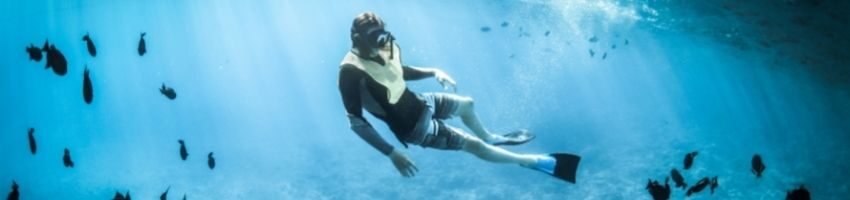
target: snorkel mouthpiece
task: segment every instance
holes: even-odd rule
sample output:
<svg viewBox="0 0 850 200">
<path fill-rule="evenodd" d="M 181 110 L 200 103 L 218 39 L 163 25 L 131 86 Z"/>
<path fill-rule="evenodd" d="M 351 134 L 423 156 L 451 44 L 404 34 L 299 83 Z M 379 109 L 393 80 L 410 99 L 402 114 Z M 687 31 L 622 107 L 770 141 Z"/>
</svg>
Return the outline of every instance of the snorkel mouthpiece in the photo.
<svg viewBox="0 0 850 200">
<path fill-rule="evenodd" d="M 376 37 L 375 41 L 377 46 L 375 47 L 383 47 L 389 42 L 393 39 L 393 38 L 390 32 L 384 31 Z"/>
</svg>

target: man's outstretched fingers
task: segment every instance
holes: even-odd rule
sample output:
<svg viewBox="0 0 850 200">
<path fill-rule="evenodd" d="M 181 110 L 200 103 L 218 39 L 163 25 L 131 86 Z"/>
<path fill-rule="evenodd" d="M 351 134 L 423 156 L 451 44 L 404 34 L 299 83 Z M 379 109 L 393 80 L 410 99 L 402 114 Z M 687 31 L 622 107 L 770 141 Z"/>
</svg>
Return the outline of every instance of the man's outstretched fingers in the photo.
<svg viewBox="0 0 850 200">
<path fill-rule="evenodd" d="M 403 170 L 399 170 L 399 171 L 403 177 L 410 177 L 410 174 L 408 170 L 406 169 L 401 169 Z"/>
<path fill-rule="evenodd" d="M 415 164 L 411 162 L 411 166 L 414 171 L 414 172 L 418 172 L 419 171 Z"/>
<path fill-rule="evenodd" d="M 407 164 L 408 164 L 406 171 L 407 171 L 410 177 L 412 177 L 416 175 L 414 174 L 418 171 L 413 163 L 409 161 Z"/>
</svg>

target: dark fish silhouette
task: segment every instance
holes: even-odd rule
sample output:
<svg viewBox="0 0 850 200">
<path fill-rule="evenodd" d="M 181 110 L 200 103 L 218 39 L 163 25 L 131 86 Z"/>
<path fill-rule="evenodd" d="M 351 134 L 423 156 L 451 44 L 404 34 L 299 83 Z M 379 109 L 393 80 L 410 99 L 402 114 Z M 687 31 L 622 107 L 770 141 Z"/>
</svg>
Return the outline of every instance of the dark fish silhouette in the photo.
<svg viewBox="0 0 850 200">
<path fill-rule="evenodd" d="M 210 152 L 208 155 L 208 165 L 211 170 L 214 169 L 215 165 L 216 165 L 215 160 L 213 157 L 213 152 Z"/>
<path fill-rule="evenodd" d="M 180 153 L 181 159 L 185 161 L 187 159 L 188 155 L 185 145 L 184 141 L 182 140 L 178 140 L 178 142 L 180 145 Z"/>
<path fill-rule="evenodd" d="M 603 60 L 607 58 L 607 52 L 604 52 L 602 58 Z"/>
<path fill-rule="evenodd" d="M 679 172 L 679 171 L 674 168 L 674 169 L 671 170 L 671 176 L 675 183 L 677 188 L 680 187 L 684 190 L 687 186 L 687 182 L 686 184 L 684 178 Z"/>
<path fill-rule="evenodd" d="M 42 50 L 34 45 L 32 44 L 26 48 L 26 50 L 29 55 L 30 60 L 33 60 L 37 62 L 41 62 L 40 61 L 43 57 Z"/>
<path fill-rule="evenodd" d="M 174 89 L 169 87 L 166 87 L 163 82 L 161 89 L 160 87 L 160 92 L 168 98 L 172 100 L 174 100 L 177 96 L 177 95 Z"/>
<path fill-rule="evenodd" d="M 138 46 L 138 53 L 141 57 L 142 56 L 147 52 L 146 47 L 146 45 L 144 37 L 146 34 L 144 31 L 142 34 L 141 32 L 140 40 Z"/>
<path fill-rule="evenodd" d="M 665 183 L 663 187 L 658 181 L 656 181 L 648 180 L 648 183 L 646 189 L 647 189 L 654 200 L 665 200 L 669 199 L 671 192 L 670 186 L 669 183 L 669 177 L 665 179 Z"/>
<path fill-rule="evenodd" d="M 802 184 L 800 187 L 791 191 L 788 191 L 786 196 L 786 200 L 811 200 L 810 193 Z"/>
<path fill-rule="evenodd" d="M 160 199 L 161 200 L 167 200 L 167 195 L 170 189 L 170 186 L 169 186 L 166 191 L 161 194 Z"/>
<path fill-rule="evenodd" d="M 9 194 L 7 198 L 7 200 L 18 200 L 20 195 L 18 189 L 19 187 L 17 183 L 13 180 L 12 190 Z"/>
<path fill-rule="evenodd" d="M 596 36 L 592 36 L 592 37 L 588 39 L 589 42 L 594 43 L 598 41 L 598 38 Z"/>
<path fill-rule="evenodd" d="M 33 128 L 29 128 L 28 133 L 29 146 L 32 154 L 35 155 L 37 150 L 37 147 L 36 142 L 34 137 L 34 133 L 35 129 Z"/>
<path fill-rule="evenodd" d="M 699 152 L 695 151 L 687 154 L 686 155 L 684 159 L 684 169 L 687 170 L 692 166 L 694 159 L 698 154 L 698 153 Z"/>
<path fill-rule="evenodd" d="M 84 71 L 83 90 L 83 94 L 84 100 L 87 104 L 91 104 L 91 103 L 93 99 L 93 90 L 92 85 L 89 74 L 89 69 L 88 71 L 87 66 Z"/>
<path fill-rule="evenodd" d="M 483 32 L 488 32 L 492 29 L 488 26 L 484 26 L 480 28 L 480 31 Z"/>
<path fill-rule="evenodd" d="M 544 36 L 548 37 L 549 36 L 551 32 L 547 30 L 544 34 Z"/>
<path fill-rule="evenodd" d="M 595 53 L 592 49 L 589 49 L 589 51 L 590 57 L 594 57 Z"/>
<path fill-rule="evenodd" d="M 611 49 L 616 49 L 617 45 L 615 44 L 614 43 L 611 47 Z"/>
<path fill-rule="evenodd" d="M 711 194 L 714 194 L 715 190 L 719 185 L 718 181 L 718 177 L 716 176 L 711 179 L 710 190 L 711 190 Z"/>
<path fill-rule="evenodd" d="M 624 45 L 629 45 L 629 41 L 630 40 L 626 39 L 625 38 Z"/>
<path fill-rule="evenodd" d="M 95 57 L 97 53 L 95 46 L 88 33 L 81 39 L 84 41 L 86 41 L 87 45 L 87 49 L 89 53 L 92 57 Z"/>
<path fill-rule="evenodd" d="M 46 58 L 47 60 L 45 68 L 52 68 L 55 73 L 60 76 L 64 76 L 67 72 L 67 61 L 63 54 L 53 45 L 50 44 L 46 41 L 42 51 L 46 52 Z"/>
<path fill-rule="evenodd" d="M 751 164 L 752 162 L 752 167 L 751 171 L 755 174 L 757 178 L 760 178 L 762 173 L 766 168 L 766 167 L 762 161 L 761 155 L 755 154 L 752 159 Z"/>
<path fill-rule="evenodd" d="M 686 196 L 689 196 L 695 193 L 697 193 L 701 191 L 711 184 L 711 181 L 709 180 L 710 179 L 706 177 L 697 182 L 697 183 L 687 190 Z"/>
<path fill-rule="evenodd" d="M 186 199 L 186 195 L 185 193 L 182 200 L 186 200 L 187 198 Z"/>
<path fill-rule="evenodd" d="M 501 27 L 506 27 L 510 24 L 509 23 L 505 21 L 506 22 L 501 23 Z"/>
<path fill-rule="evenodd" d="M 113 199 L 114 200 L 126 200 L 125 196 L 122 194 L 116 191 L 115 195 Z"/>
<path fill-rule="evenodd" d="M 70 152 L 66 147 L 64 150 L 63 162 L 65 167 L 69 168 L 73 168 L 74 166 L 74 164 L 72 160 L 71 159 Z"/>
<path fill-rule="evenodd" d="M 127 191 L 125 195 L 125 200 L 131 200 L 131 197 L 129 191 Z"/>
</svg>

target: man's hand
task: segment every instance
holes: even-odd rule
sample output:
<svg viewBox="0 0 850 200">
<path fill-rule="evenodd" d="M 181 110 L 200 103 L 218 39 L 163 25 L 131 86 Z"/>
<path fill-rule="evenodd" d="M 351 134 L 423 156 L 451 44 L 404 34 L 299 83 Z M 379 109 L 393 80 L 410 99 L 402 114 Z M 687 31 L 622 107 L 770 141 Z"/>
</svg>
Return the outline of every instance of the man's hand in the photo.
<svg viewBox="0 0 850 200">
<path fill-rule="evenodd" d="M 389 156 L 397 170 L 400 172 L 403 177 L 413 177 L 418 170 L 418 169 L 415 165 L 407 156 L 400 152 L 394 149 Z"/>
<path fill-rule="evenodd" d="M 435 68 L 434 71 L 434 76 L 439 83 L 443 86 L 444 90 L 448 90 L 449 87 L 451 87 L 453 92 L 456 93 L 456 82 L 447 74 L 441 70 Z"/>
</svg>

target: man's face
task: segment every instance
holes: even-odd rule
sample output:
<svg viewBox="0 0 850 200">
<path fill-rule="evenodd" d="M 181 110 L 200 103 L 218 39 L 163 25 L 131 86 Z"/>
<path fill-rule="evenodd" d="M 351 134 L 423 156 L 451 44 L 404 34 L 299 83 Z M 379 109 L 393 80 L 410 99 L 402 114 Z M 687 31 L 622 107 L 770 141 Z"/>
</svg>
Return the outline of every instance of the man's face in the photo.
<svg viewBox="0 0 850 200">
<path fill-rule="evenodd" d="M 364 38 L 369 47 L 373 49 L 379 49 L 385 46 L 389 42 L 390 38 L 390 32 L 386 31 L 382 26 L 376 25 L 374 26 L 369 28 L 366 32 L 366 37 Z"/>
</svg>

